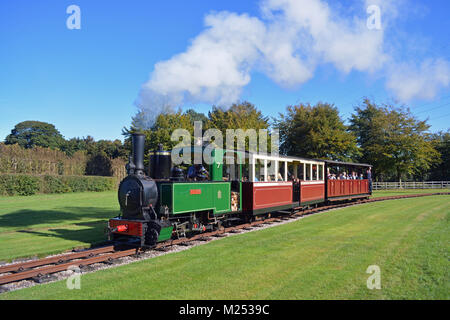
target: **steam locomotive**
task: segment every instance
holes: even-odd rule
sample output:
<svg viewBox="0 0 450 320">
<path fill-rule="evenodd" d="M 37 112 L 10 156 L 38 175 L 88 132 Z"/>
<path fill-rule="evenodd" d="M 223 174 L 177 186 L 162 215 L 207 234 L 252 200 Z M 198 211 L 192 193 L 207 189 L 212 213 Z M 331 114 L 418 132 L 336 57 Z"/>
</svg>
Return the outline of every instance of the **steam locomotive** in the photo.
<svg viewBox="0 0 450 320">
<path fill-rule="evenodd" d="M 148 172 L 144 167 L 144 152 L 145 136 L 141 134 L 132 134 L 132 154 L 126 167 L 128 176 L 121 181 L 118 191 L 118 198 L 121 214 L 108 222 L 109 239 L 118 243 L 132 243 L 141 247 L 153 247 L 159 242 L 173 238 L 188 237 L 193 234 L 209 231 L 229 225 L 261 219 L 276 214 L 291 214 L 300 210 L 337 201 L 353 201 L 371 196 L 370 179 L 364 178 L 345 180 L 330 180 L 329 176 L 345 171 L 352 171 L 360 177 L 372 166 L 367 164 L 341 162 L 294 157 L 276 156 L 212 148 L 208 179 L 189 179 L 178 166 L 172 166 L 171 153 L 160 149 L 150 153 Z M 192 147 L 191 154 L 204 153 L 204 148 Z"/>
</svg>

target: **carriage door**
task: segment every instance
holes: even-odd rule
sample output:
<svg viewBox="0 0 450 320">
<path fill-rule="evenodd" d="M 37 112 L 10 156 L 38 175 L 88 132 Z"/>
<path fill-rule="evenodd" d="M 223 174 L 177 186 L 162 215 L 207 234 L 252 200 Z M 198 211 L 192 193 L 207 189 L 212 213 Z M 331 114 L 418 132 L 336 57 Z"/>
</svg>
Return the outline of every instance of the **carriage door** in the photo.
<svg viewBox="0 0 450 320">
<path fill-rule="evenodd" d="M 300 182 L 298 181 L 293 181 L 293 202 L 299 202 L 300 200 Z"/>
</svg>

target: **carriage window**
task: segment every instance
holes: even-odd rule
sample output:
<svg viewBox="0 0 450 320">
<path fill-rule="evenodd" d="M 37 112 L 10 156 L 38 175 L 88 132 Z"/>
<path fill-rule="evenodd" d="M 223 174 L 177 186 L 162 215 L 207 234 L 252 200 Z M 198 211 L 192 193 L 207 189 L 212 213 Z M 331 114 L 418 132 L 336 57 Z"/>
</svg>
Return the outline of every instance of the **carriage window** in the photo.
<svg viewBox="0 0 450 320">
<path fill-rule="evenodd" d="M 306 164 L 305 169 L 305 180 L 311 180 L 311 164 Z"/>
<path fill-rule="evenodd" d="M 224 155 L 223 160 L 224 164 L 222 168 L 223 168 L 223 180 L 226 181 L 234 181 L 239 180 L 239 166 L 237 163 L 236 154 L 229 152 L 228 152 Z"/>
<path fill-rule="evenodd" d="M 267 181 L 275 181 L 275 161 L 267 161 Z"/>
<path fill-rule="evenodd" d="M 302 163 L 298 165 L 297 172 L 297 176 L 299 180 L 304 180 L 304 167 L 303 163 Z"/>
<path fill-rule="evenodd" d="M 323 165 L 319 165 L 319 180 L 324 180 L 323 173 Z"/>
<path fill-rule="evenodd" d="M 293 180 L 295 175 L 294 168 L 294 167 L 292 163 L 288 163 L 288 180 Z"/>
<path fill-rule="evenodd" d="M 317 180 L 317 166 L 318 165 L 314 164 L 312 166 L 312 180 Z"/>
<path fill-rule="evenodd" d="M 278 177 L 278 181 L 284 181 L 285 171 L 285 162 L 279 162 L 278 165 L 278 171 L 277 175 Z"/>
<path fill-rule="evenodd" d="M 249 171 L 249 164 L 247 163 L 242 165 L 242 181 L 249 181 L 250 174 Z"/>
<path fill-rule="evenodd" d="M 256 162 L 255 174 L 256 176 L 256 181 L 264 181 L 264 161 L 259 159 L 257 159 Z"/>
<path fill-rule="evenodd" d="M 226 165 L 223 165 L 223 180 L 226 181 L 235 181 L 239 180 L 239 165 L 235 164 L 230 164 Z"/>
<path fill-rule="evenodd" d="M 229 181 L 230 179 L 231 174 L 230 173 L 230 165 L 223 165 L 222 168 L 223 169 L 222 172 L 222 176 L 224 181 Z"/>
</svg>

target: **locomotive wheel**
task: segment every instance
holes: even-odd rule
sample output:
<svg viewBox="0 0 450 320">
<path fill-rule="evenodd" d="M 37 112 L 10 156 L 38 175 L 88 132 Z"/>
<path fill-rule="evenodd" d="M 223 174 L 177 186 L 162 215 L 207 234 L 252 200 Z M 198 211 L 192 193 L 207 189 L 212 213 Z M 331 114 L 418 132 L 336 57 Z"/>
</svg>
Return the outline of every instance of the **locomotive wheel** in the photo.
<svg viewBox="0 0 450 320">
<path fill-rule="evenodd" d="M 149 228 L 145 234 L 145 245 L 150 246 L 155 246 L 157 242 L 159 235 L 158 231 L 152 228 Z"/>
</svg>

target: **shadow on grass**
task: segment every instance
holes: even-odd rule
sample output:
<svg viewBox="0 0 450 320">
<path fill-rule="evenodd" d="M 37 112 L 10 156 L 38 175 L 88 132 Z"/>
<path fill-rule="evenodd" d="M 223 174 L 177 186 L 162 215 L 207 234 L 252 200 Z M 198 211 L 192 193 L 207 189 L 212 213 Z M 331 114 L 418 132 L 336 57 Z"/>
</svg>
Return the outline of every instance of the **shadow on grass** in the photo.
<svg viewBox="0 0 450 320">
<path fill-rule="evenodd" d="M 0 226 L 7 230 L 10 228 L 16 232 L 31 234 L 48 238 L 54 237 L 72 241 L 83 242 L 87 244 L 96 244 L 106 240 L 105 228 L 109 219 L 118 215 L 118 211 L 113 209 L 93 207 L 67 207 L 56 210 L 20 210 L 6 214 L 0 216 Z"/>
</svg>

